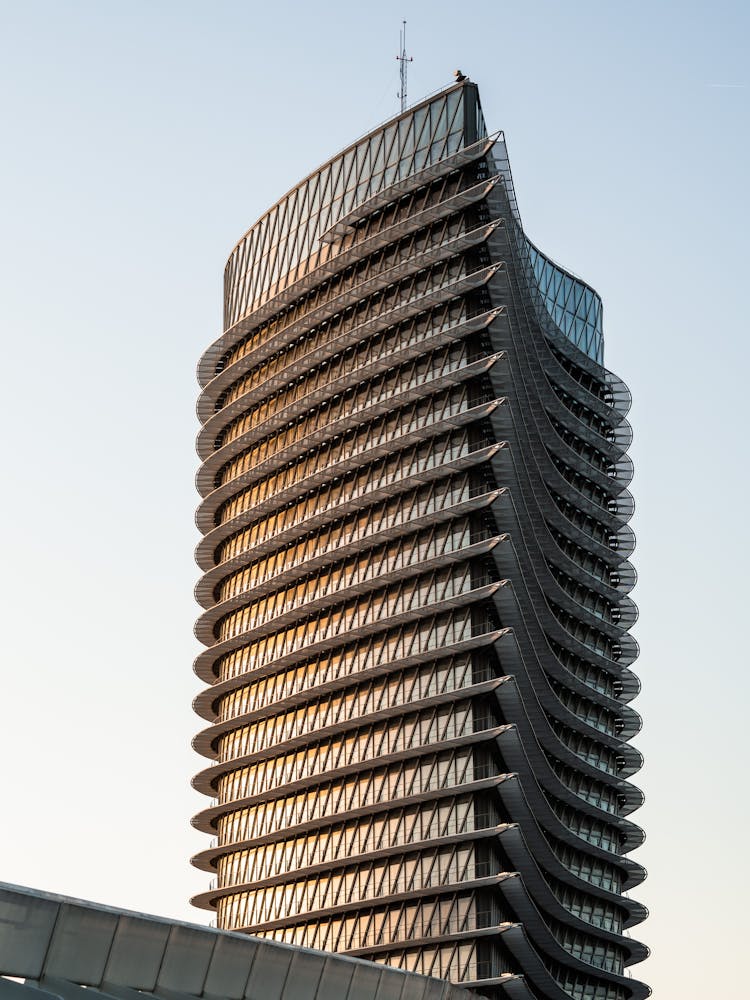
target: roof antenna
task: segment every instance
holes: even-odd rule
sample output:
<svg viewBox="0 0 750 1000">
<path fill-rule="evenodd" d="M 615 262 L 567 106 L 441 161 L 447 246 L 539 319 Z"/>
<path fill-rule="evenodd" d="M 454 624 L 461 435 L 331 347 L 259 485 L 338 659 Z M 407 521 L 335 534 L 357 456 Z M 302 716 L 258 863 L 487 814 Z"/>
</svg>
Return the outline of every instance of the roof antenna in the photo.
<svg viewBox="0 0 750 1000">
<path fill-rule="evenodd" d="M 400 91 L 398 95 L 400 102 L 401 112 L 406 111 L 407 97 L 407 64 L 413 61 L 412 57 L 407 57 L 406 52 L 406 20 L 402 20 L 403 27 L 400 33 L 400 54 L 396 57 L 400 64 Z"/>
</svg>

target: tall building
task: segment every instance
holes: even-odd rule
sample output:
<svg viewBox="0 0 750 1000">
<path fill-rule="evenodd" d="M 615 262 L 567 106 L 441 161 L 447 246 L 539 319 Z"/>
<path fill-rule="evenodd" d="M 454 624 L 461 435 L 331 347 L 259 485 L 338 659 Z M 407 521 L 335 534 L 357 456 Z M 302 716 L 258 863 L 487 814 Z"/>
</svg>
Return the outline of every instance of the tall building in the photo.
<svg viewBox="0 0 750 1000">
<path fill-rule="evenodd" d="M 215 839 L 193 862 L 216 878 L 195 904 L 215 910 L 220 927 L 375 960 L 471 986 L 488 997 L 639 1000 L 650 992 L 627 969 L 648 953 L 627 931 L 645 917 L 645 908 L 626 894 L 645 874 L 627 855 L 643 838 L 628 816 L 643 798 L 629 779 L 642 764 L 630 741 L 641 722 L 629 704 L 636 694 L 633 585 L 629 441 L 629 390 L 603 366 L 602 305 L 595 291 L 544 256 L 522 231 L 503 134 L 487 134 L 476 85 L 464 79 L 377 128 L 312 173 L 265 214 L 233 249 L 225 273 L 225 331 L 200 360 L 199 582 L 198 675 L 207 685 L 194 706 L 208 724 L 194 744 L 210 762 L 193 783 L 212 800 L 193 822 Z"/>
</svg>

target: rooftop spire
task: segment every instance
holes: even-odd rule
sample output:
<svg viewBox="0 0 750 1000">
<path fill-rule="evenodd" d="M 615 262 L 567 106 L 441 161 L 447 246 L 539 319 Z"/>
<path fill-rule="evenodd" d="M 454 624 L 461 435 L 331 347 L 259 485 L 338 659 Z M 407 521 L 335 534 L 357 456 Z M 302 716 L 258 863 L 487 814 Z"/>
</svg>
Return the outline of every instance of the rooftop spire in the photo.
<svg viewBox="0 0 750 1000">
<path fill-rule="evenodd" d="M 400 91 L 398 95 L 400 102 L 400 106 L 401 112 L 405 111 L 407 103 L 407 64 L 413 60 L 412 57 L 407 57 L 406 50 L 406 20 L 403 20 L 400 35 L 400 54 L 396 57 L 400 64 Z"/>
</svg>

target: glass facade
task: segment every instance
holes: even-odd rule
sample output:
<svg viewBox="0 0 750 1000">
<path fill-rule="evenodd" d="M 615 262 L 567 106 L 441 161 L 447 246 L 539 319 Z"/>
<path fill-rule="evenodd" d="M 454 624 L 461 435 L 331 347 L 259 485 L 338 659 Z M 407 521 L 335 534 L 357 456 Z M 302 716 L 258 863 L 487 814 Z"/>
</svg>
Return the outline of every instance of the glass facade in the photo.
<svg viewBox="0 0 750 1000">
<path fill-rule="evenodd" d="M 582 282 L 568 274 L 547 258 L 523 235 L 522 231 L 516 230 L 519 259 L 525 273 L 526 282 L 532 291 L 532 299 L 537 309 L 545 311 L 549 319 L 541 321 L 546 325 L 549 321 L 577 347 L 595 361 L 603 363 L 602 308 L 600 297 Z"/>
<path fill-rule="evenodd" d="M 630 780 L 642 761 L 629 742 L 641 723 L 629 703 L 636 696 L 633 585 L 628 406 L 628 388 L 603 366 L 602 305 L 595 291 L 544 256 L 523 234 L 503 135 L 488 135 L 475 85 L 466 80 L 430 98 L 361 139 L 298 185 L 252 227 L 232 252 L 225 274 L 225 331 L 200 360 L 198 512 L 201 616 L 195 630 L 205 647 L 194 668 L 206 685 L 194 706 L 208 724 L 194 742 L 208 762 L 193 784 L 211 800 L 193 822 L 215 839 L 193 862 L 215 878 L 195 904 L 214 910 L 220 926 L 303 946 L 339 951 L 477 988 L 486 996 L 642 1000 L 649 990 L 628 972 L 648 951 L 625 931 L 645 918 L 645 909 L 625 893 L 645 876 L 627 854 L 643 839 L 629 815 L 643 799 Z"/>
<path fill-rule="evenodd" d="M 402 180 L 441 162 L 470 142 L 482 137 L 476 133 L 483 123 L 474 106 L 472 115 L 460 91 L 452 90 L 361 140 L 323 166 L 282 199 L 252 227 L 230 256 L 226 271 L 225 327 L 230 328 L 256 306 L 335 254 L 339 246 L 320 245 L 321 239 L 356 207 Z"/>
</svg>

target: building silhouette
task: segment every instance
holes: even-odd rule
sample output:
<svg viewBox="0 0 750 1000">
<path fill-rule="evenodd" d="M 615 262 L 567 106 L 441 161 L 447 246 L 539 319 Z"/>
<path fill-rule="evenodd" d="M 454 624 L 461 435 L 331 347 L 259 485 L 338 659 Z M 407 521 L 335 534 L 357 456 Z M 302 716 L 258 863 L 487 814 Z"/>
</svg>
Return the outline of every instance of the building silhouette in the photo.
<svg viewBox="0 0 750 1000">
<path fill-rule="evenodd" d="M 627 855 L 644 837 L 629 816 L 643 800 L 630 778 L 642 764 L 630 742 L 641 722 L 629 704 L 636 695 L 633 584 L 628 406 L 629 389 L 603 366 L 602 303 L 595 291 L 544 256 L 522 232 L 503 133 L 487 134 L 476 86 L 465 78 L 371 132 L 303 180 L 248 231 L 229 257 L 225 275 L 225 331 L 200 360 L 198 561 L 201 566 L 198 675 L 207 684 L 195 707 L 208 724 L 194 744 L 210 762 L 193 783 L 212 800 L 193 822 L 215 840 L 193 862 L 215 878 L 195 904 L 216 911 L 218 926 L 308 947 L 363 957 L 467 985 L 488 997 L 639 1000 L 650 992 L 628 970 L 648 952 L 627 930 L 645 919 L 646 909 L 627 894 L 645 875 Z"/>
</svg>

